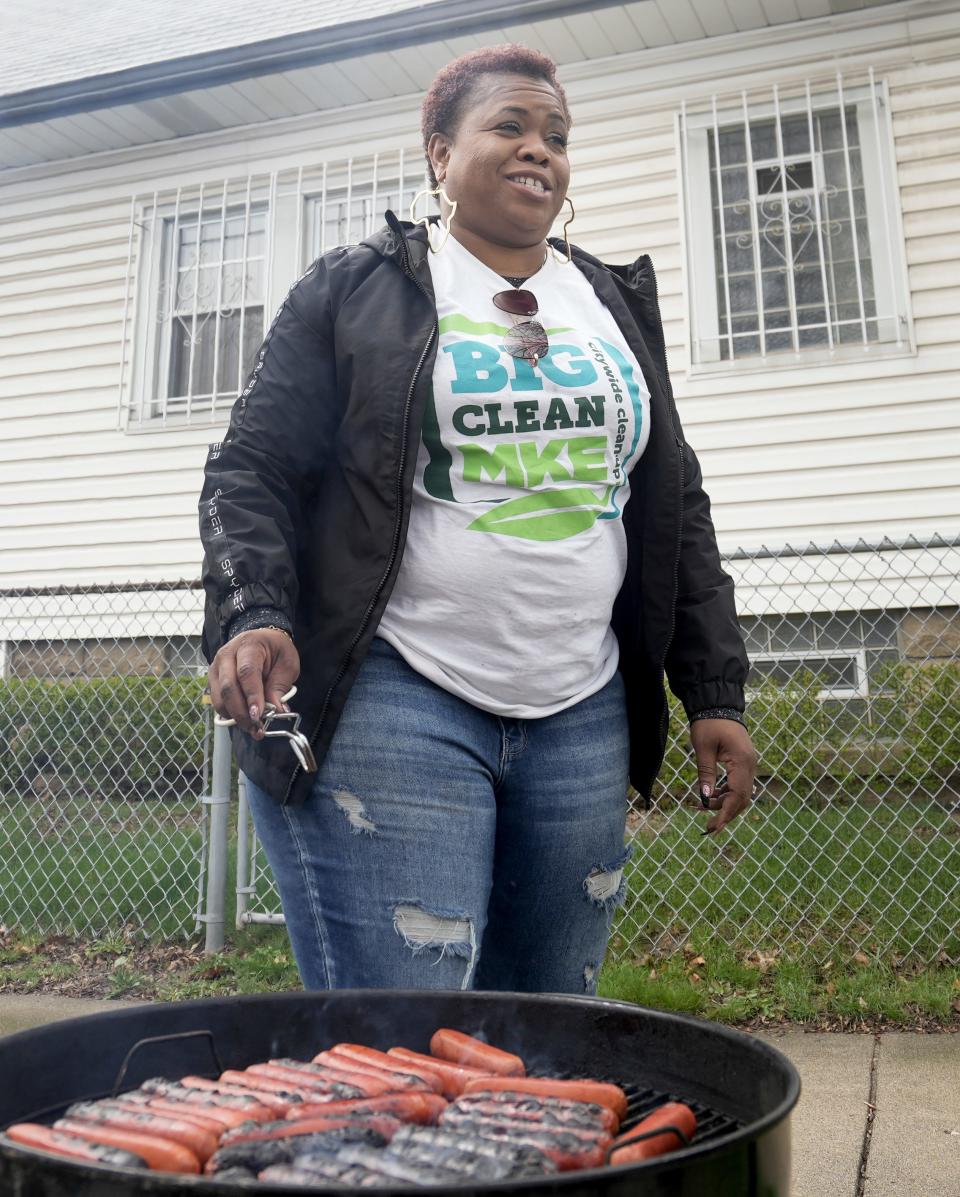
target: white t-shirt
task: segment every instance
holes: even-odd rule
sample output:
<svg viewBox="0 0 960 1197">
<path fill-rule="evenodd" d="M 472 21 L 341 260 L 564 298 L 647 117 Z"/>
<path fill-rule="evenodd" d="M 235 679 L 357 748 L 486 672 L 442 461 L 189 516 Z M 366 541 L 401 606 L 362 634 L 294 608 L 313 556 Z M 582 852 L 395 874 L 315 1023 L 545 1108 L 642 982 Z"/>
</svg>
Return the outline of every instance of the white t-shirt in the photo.
<svg viewBox="0 0 960 1197">
<path fill-rule="evenodd" d="M 378 631 L 421 675 L 477 707 L 512 719 L 543 717 L 573 705 L 604 687 L 618 667 L 618 645 L 610 626 L 612 606 L 624 576 L 627 553 L 621 515 L 630 493 L 628 474 L 644 450 L 649 436 L 649 395 L 639 368 L 612 316 L 575 264 L 556 262 L 551 252 L 541 269 L 524 284 L 539 300 L 538 320 L 548 332 L 549 351 L 535 367 L 506 353 L 502 339 L 515 319 L 495 307 L 491 297 L 511 286 L 450 236 L 442 252 L 429 255 L 440 329 L 432 392 L 423 423 L 406 544 L 395 586 Z"/>
</svg>

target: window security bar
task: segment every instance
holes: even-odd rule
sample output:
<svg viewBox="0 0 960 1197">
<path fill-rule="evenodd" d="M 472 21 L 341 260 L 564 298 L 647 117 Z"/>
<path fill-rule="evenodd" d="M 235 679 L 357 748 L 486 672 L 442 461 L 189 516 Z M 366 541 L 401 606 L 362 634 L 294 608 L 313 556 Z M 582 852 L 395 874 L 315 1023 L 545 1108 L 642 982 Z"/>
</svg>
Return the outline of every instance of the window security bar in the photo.
<svg viewBox="0 0 960 1197">
<path fill-rule="evenodd" d="M 241 387 L 251 354 L 262 339 L 264 329 L 267 214 L 270 206 L 271 176 L 249 176 L 132 197 L 131 210 L 131 245 L 137 228 L 136 249 L 130 254 L 122 335 L 124 349 L 118 409 L 120 427 L 128 413 L 130 424 L 151 427 L 223 419 L 223 408 L 230 405 Z"/>
<path fill-rule="evenodd" d="M 150 192 L 132 196 L 122 323 L 122 349 L 118 397 L 118 428 L 223 423 L 248 376 L 266 330 L 267 315 L 277 309 L 290 285 L 317 256 L 338 245 L 356 243 L 377 229 L 388 206 L 406 218 L 412 196 L 423 186 L 422 156 L 410 147 L 397 150 Z"/>
<path fill-rule="evenodd" d="M 895 168 L 885 93 L 871 67 L 865 80 L 852 83 L 839 74 L 827 81 L 772 86 L 766 93 L 746 92 L 683 105 L 679 117 L 680 156 L 688 262 L 687 281 L 694 365 L 748 359 L 763 361 L 774 354 L 868 350 L 882 343 L 904 347 L 909 329 L 901 255 L 893 250 L 898 238 Z"/>
</svg>

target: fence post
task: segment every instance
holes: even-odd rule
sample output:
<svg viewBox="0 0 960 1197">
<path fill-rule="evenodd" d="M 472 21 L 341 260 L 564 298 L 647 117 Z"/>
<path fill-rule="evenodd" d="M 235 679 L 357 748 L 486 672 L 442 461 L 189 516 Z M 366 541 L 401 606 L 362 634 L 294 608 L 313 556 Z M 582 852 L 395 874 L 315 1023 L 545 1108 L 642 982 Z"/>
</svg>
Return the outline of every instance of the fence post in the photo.
<svg viewBox="0 0 960 1197">
<path fill-rule="evenodd" d="M 211 777 L 211 792 L 206 801 L 210 807 L 209 822 L 207 885 L 205 954 L 216 954 L 224 947 L 225 900 L 227 868 L 229 810 L 232 756 L 229 730 L 215 723 Z"/>
<path fill-rule="evenodd" d="M 236 863 L 236 929 L 242 929 L 247 923 L 247 909 L 253 888 L 250 884 L 249 814 L 246 796 L 246 776 L 241 772 L 238 778 L 238 793 Z"/>
</svg>

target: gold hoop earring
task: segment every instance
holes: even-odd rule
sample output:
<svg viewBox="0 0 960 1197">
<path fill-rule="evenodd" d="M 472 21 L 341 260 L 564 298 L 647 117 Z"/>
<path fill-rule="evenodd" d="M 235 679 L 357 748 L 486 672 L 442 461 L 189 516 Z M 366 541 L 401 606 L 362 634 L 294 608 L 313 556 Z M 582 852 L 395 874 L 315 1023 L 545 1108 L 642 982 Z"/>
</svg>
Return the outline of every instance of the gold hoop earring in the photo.
<svg viewBox="0 0 960 1197">
<path fill-rule="evenodd" d="M 450 234 L 450 230 L 458 205 L 458 201 L 451 200 L 444 188 L 439 183 L 435 190 L 424 189 L 415 196 L 410 205 L 409 213 L 411 222 L 416 225 L 423 225 L 426 230 L 429 247 L 432 252 L 437 253 L 442 251 Z M 444 234 L 439 245 L 435 245 L 431 230 L 435 227 L 427 216 L 417 219 L 415 215 L 416 205 L 423 195 L 442 198 L 450 208 L 449 216 L 445 222 L 442 217 L 440 223 L 444 230 Z"/>
<path fill-rule="evenodd" d="M 566 247 L 566 255 L 564 258 L 551 243 L 550 247 L 556 260 L 563 264 L 571 262 L 572 258 L 571 248 L 568 233 L 568 228 L 575 218 L 575 211 L 573 203 L 569 196 L 566 196 L 564 201 L 570 205 L 570 215 L 563 225 L 563 235 Z"/>
</svg>

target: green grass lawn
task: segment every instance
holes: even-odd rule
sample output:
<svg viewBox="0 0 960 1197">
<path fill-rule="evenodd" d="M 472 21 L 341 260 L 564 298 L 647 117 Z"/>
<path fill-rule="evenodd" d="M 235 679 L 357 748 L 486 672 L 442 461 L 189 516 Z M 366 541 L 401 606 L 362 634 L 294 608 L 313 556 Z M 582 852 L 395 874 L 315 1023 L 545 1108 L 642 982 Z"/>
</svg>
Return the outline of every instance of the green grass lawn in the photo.
<svg viewBox="0 0 960 1197">
<path fill-rule="evenodd" d="M 871 960 L 862 953 L 835 964 L 828 960 L 825 965 L 761 952 L 738 954 L 725 945 L 714 943 L 697 952 L 693 949 L 631 963 L 608 963 L 602 972 L 599 989 L 604 996 L 661 1009 L 688 1013 L 732 1024 L 791 1021 L 806 1024 L 841 1026 L 878 1023 L 906 1027 L 960 1027 L 960 968 L 940 964 L 899 967 L 889 960 Z"/>
<path fill-rule="evenodd" d="M 160 937 L 193 932 L 201 861 L 200 811 L 198 802 L 59 801 L 45 804 L 36 798 L 0 798 L 0 922 L 26 929 L 54 929 L 65 933 L 97 931 L 134 925 Z"/>
<path fill-rule="evenodd" d="M 839 963 L 861 949 L 872 957 L 960 961 L 960 821 L 938 804 L 894 803 L 872 805 L 837 802 L 814 804 L 794 798 L 756 804 L 724 834 L 703 837 L 704 815 L 692 807 L 670 803 L 669 816 L 655 812 L 642 816 L 634 837 L 634 856 L 628 870 L 628 898 L 619 914 L 612 952 L 625 963 L 645 954 L 670 955 L 681 946 L 692 945 L 698 955 L 718 940 L 742 950 Z"/>
<path fill-rule="evenodd" d="M 926 1027 L 960 1024 L 960 824 L 939 805 L 822 803 L 788 800 L 760 802 L 721 837 L 703 837 L 704 814 L 678 803 L 642 816 L 635 826 L 627 899 L 620 912 L 599 987 L 602 995 L 740 1024 L 784 1020 L 820 1024 L 880 1023 Z M 0 800 L 0 923 L 11 929 L 0 953 L 0 990 L 49 991 L 172 999 L 295 988 L 300 984 L 283 928 L 252 927 L 230 936 L 227 951 L 213 958 L 200 957 L 193 928 L 201 845 L 198 803 L 108 801 L 43 805 L 32 799 Z M 227 928 L 233 927 L 233 861 L 228 878 Z"/>
<path fill-rule="evenodd" d="M 600 996 L 704 1017 L 734 1025 L 759 1025 L 788 1022 L 828 1028 L 899 1027 L 929 1030 L 960 1029 L 960 968 L 941 964 L 907 966 L 859 955 L 834 964 L 794 960 L 782 954 L 740 953 L 716 941 L 697 952 L 691 947 L 663 956 L 607 963 L 598 982 Z M 203 957 L 200 945 L 150 943 L 141 936 L 117 934 L 94 940 L 9 933 L 0 936 L 0 992 L 175 1000 L 300 989 L 299 978 L 284 928 L 251 927 L 229 937 L 227 950 L 215 956 Z"/>
<path fill-rule="evenodd" d="M 960 968 L 940 965 L 895 968 L 889 961 L 871 961 L 862 956 L 823 966 L 760 953 L 739 954 L 716 942 L 699 953 L 690 948 L 667 957 L 630 962 L 609 962 L 602 971 L 597 992 L 602 996 L 666 1010 L 688 1013 L 735 1025 L 784 1022 L 832 1026 L 884 1025 L 930 1029 L 960 1027 Z M 156 996 L 170 1000 L 228 994 L 298 989 L 300 984 L 284 929 L 257 927 L 233 936 L 228 951 L 197 964 L 191 973 L 162 982 Z"/>
</svg>

